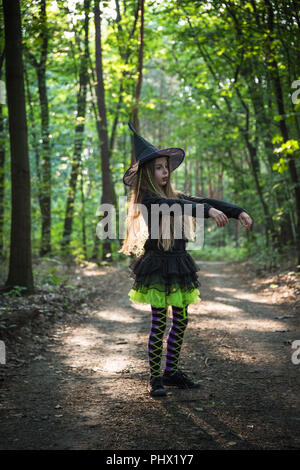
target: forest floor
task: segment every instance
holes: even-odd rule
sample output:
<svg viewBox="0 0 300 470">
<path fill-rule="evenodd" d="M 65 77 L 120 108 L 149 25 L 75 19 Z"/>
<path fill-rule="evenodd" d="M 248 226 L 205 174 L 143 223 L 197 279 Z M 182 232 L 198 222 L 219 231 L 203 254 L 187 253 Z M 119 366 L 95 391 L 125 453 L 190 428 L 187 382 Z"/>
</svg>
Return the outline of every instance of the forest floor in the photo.
<svg viewBox="0 0 300 470">
<path fill-rule="evenodd" d="M 90 264 L 60 268 L 68 272 L 68 282 L 61 282 L 58 286 L 46 285 L 28 298 L 0 296 L 0 314 L 1 337 L 6 347 L 6 364 L 0 364 L 0 450 L 8 449 L 145 450 L 300 449 L 300 364 L 295 363 L 300 356 L 292 346 L 293 341 L 300 340 L 300 279 L 295 272 L 258 273 L 250 263 L 214 262 L 201 261 L 199 276 L 202 301 L 189 307 L 189 324 L 186 331 L 179 365 L 201 383 L 201 388 L 194 390 L 168 389 L 168 397 L 152 398 L 147 389 L 148 373 L 147 344 L 150 325 L 150 307 L 130 304 L 128 292 L 132 282 L 126 266 L 113 265 L 102 267 Z M 169 311 L 168 325 L 172 319 Z"/>
</svg>

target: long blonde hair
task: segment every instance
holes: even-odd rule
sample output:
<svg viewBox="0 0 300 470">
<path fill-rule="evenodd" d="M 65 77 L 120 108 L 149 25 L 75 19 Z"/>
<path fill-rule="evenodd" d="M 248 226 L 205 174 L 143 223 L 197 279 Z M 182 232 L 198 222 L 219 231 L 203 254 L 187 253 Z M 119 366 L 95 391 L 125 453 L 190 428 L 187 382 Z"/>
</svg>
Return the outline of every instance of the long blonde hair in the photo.
<svg viewBox="0 0 300 470">
<path fill-rule="evenodd" d="M 151 193 L 164 198 L 181 199 L 181 192 L 176 190 L 171 182 L 171 173 L 169 170 L 169 179 L 163 190 L 155 183 L 155 163 L 156 157 L 139 167 L 137 182 L 130 188 L 128 208 L 128 213 L 126 219 L 126 225 L 127 235 L 119 252 L 127 255 L 134 254 L 138 256 L 144 253 L 144 245 L 149 235 L 149 232 L 147 224 L 143 217 L 138 205 L 140 204 L 145 193 Z M 162 214 L 162 221 L 159 228 L 158 248 L 168 251 L 174 246 L 174 217 L 170 218 Z M 183 215 L 185 218 L 185 225 L 182 225 L 187 229 L 187 233 L 192 239 L 194 235 L 195 222 L 191 216 Z M 167 224 L 170 224 L 170 237 L 163 237 Z M 185 233 L 183 233 L 183 237 L 187 240 Z"/>
</svg>

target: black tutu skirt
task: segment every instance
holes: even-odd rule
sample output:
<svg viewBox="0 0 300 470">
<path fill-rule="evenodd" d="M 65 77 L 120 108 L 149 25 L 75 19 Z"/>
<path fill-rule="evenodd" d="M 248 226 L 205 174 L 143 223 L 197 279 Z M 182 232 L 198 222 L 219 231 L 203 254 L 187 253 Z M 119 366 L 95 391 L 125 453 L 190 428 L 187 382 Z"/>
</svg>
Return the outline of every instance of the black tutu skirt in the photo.
<svg viewBox="0 0 300 470">
<path fill-rule="evenodd" d="M 196 265 L 192 258 L 186 250 L 179 251 L 179 250 L 165 252 L 161 251 L 149 250 L 139 257 L 130 262 L 130 277 L 134 278 L 134 283 L 128 295 L 132 303 L 138 303 L 147 304 L 159 308 L 167 308 L 170 306 L 175 306 L 183 308 L 184 316 L 187 316 L 187 305 L 201 301 L 199 288 L 201 284 L 198 279 L 197 273 L 200 269 Z"/>
<path fill-rule="evenodd" d="M 190 255 L 186 250 L 170 252 L 149 250 L 139 257 L 133 260 L 129 265 L 130 273 L 130 277 L 135 280 L 131 290 L 146 294 L 149 290 L 155 290 L 168 295 L 179 290 L 186 293 L 195 293 L 195 290 L 199 288 L 201 284 L 196 273 L 201 270 L 199 269 Z"/>
</svg>

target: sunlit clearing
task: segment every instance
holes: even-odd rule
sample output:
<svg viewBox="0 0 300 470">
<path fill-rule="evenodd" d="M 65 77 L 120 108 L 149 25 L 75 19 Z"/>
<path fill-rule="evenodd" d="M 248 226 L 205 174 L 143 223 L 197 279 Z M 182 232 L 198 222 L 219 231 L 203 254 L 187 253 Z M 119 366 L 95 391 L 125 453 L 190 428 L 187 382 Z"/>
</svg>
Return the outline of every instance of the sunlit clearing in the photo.
<svg viewBox="0 0 300 470">
<path fill-rule="evenodd" d="M 98 267 L 95 266 L 95 268 L 85 268 L 82 273 L 82 276 L 103 276 L 107 275 L 107 270 L 102 270 Z"/>
<path fill-rule="evenodd" d="M 134 310 L 141 311 L 150 312 L 150 308 L 148 304 L 136 304 L 132 303 L 131 305 Z"/>
<path fill-rule="evenodd" d="M 101 370 L 108 372 L 121 372 L 124 368 L 128 367 L 128 358 L 115 354 L 117 355 L 111 355 L 102 359 L 101 364 Z"/>
<path fill-rule="evenodd" d="M 269 304 L 270 300 L 269 301 L 268 297 L 260 296 L 256 293 L 255 292 L 251 293 L 247 290 L 244 291 L 240 290 L 239 286 L 237 284 L 237 288 L 227 288 L 223 286 L 218 287 L 214 287 L 214 291 L 220 292 L 220 293 L 224 294 L 228 293 L 233 299 L 238 299 L 252 301 L 256 303 Z"/>
<path fill-rule="evenodd" d="M 80 373 L 84 370 L 100 374 L 104 372 L 116 373 L 130 367 L 128 350 L 127 349 L 127 344 L 134 341 L 136 334 L 123 336 L 113 336 L 108 332 L 103 337 L 103 325 L 100 321 L 98 326 L 94 327 L 89 324 L 87 327 L 79 327 L 72 330 L 70 335 L 64 336 L 64 344 L 66 355 L 64 362 L 67 366 Z"/>
<path fill-rule="evenodd" d="M 213 328 L 222 329 L 227 329 L 233 331 L 238 331 L 246 329 L 250 330 L 263 331 L 281 330 L 285 329 L 285 324 L 282 322 L 274 319 L 270 317 L 271 313 L 266 313 L 258 318 L 251 310 L 251 303 L 249 303 L 249 311 L 227 303 L 214 301 L 205 301 L 200 303 L 194 311 L 196 315 L 205 316 L 206 327 L 203 329 L 209 329 Z"/>
<path fill-rule="evenodd" d="M 110 321 L 126 323 L 132 323 L 136 321 L 136 319 L 132 317 L 128 311 L 128 310 L 129 309 L 125 310 L 119 308 L 116 310 L 112 309 L 101 310 L 96 313 L 97 318 Z"/>
<path fill-rule="evenodd" d="M 66 335 L 64 341 L 66 345 L 77 345 L 82 348 L 87 348 L 93 346 L 98 343 L 98 344 L 102 342 L 101 333 L 97 327 L 93 327 L 89 326 L 89 328 L 83 327 L 79 327 L 72 330 L 72 335 Z"/>
<path fill-rule="evenodd" d="M 267 332 L 279 330 L 280 331 L 286 329 L 286 325 L 278 321 L 267 320 L 261 319 L 241 319 L 240 317 L 229 319 L 225 317 L 223 321 L 218 315 L 217 319 L 214 314 L 210 312 L 205 319 L 206 326 L 200 326 L 201 329 L 206 330 L 214 329 L 223 330 L 227 330 L 231 332 L 235 332 L 245 330 L 251 330 L 259 332 Z M 191 322 L 190 328 L 194 328 Z M 211 315 L 211 318 L 208 317 Z"/>
<path fill-rule="evenodd" d="M 235 315 L 245 313 L 238 307 L 236 307 L 231 304 L 226 304 L 222 302 L 216 301 L 205 301 L 205 305 L 203 302 L 199 307 L 199 313 L 205 313 L 209 312 L 211 313 L 228 314 L 226 313 Z"/>
<path fill-rule="evenodd" d="M 224 272 L 225 273 L 218 273 L 216 276 L 216 273 L 212 272 L 214 273 L 205 272 L 205 278 L 208 277 L 217 278 L 215 277 L 227 279 L 228 277 L 228 273 Z"/>
</svg>

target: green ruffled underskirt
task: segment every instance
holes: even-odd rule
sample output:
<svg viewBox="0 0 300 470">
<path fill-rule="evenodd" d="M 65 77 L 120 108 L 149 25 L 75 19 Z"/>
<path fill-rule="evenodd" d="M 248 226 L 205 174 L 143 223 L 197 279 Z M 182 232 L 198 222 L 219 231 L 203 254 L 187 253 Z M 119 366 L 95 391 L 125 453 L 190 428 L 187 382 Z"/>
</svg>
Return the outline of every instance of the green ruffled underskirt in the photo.
<svg viewBox="0 0 300 470">
<path fill-rule="evenodd" d="M 154 288 L 144 289 L 144 293 L 140 289 L 136 289 L 132 288 L 128 294 L 131 302 L 136 303 L 149 304 L 155 307 L 160 308 L 168 308 L 168 306 L 185 307 L 190 304 L 196 303 L 202 300 L 200 297 L 200 291 L 196 288 L 191 290 L 187 290 L 182 288 L 174 288 L 172 292 L 168 295 L 163 291 Z"/>
</svg>

